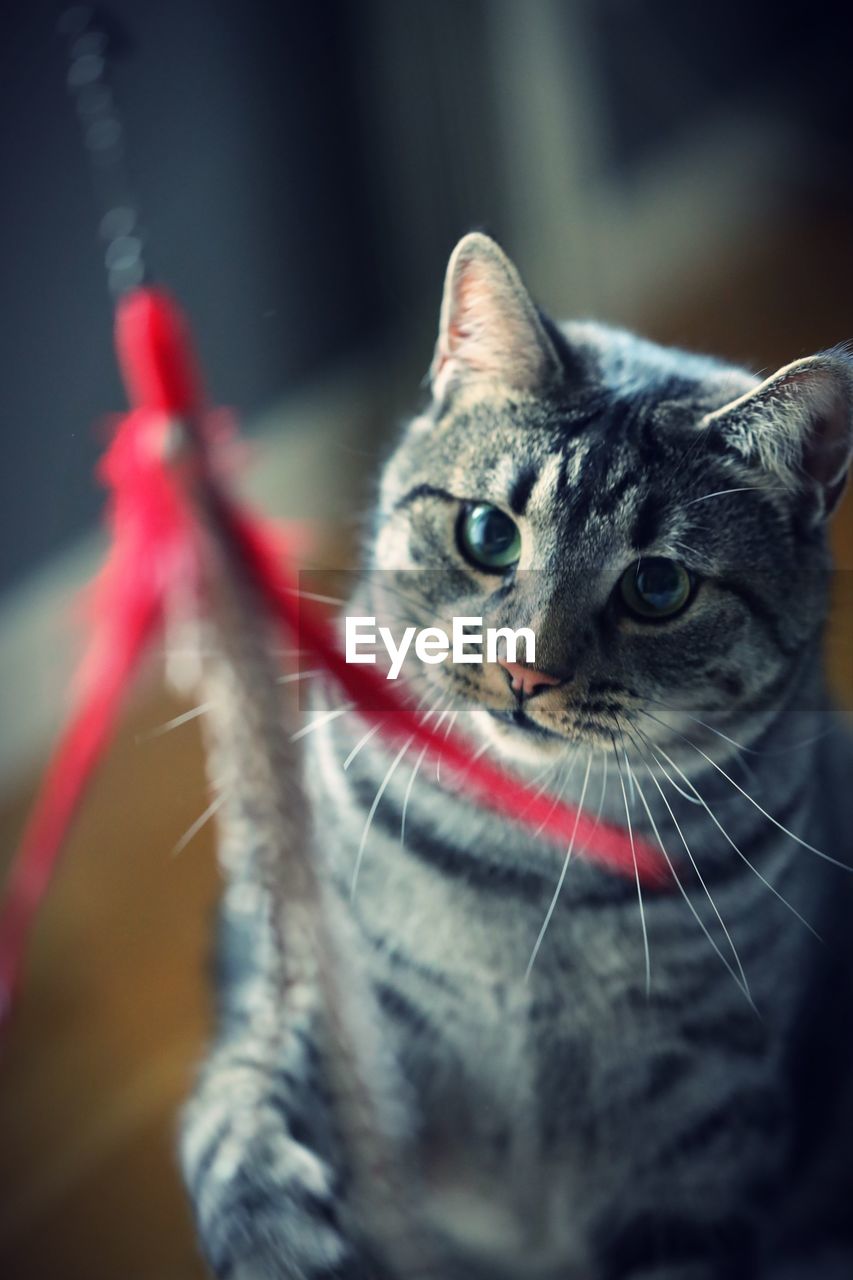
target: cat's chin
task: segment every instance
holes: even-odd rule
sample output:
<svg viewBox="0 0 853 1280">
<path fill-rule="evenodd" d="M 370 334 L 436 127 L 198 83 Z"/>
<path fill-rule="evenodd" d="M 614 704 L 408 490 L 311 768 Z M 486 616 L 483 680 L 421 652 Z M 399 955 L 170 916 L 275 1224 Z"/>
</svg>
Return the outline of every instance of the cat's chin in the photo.
<svg viewBox="0 0 853 1280">
<path fill-rule="evenodd" d="M 515 719 L 511 713 L 496 713 L 486 708 L 478 707 L 471 711 L 471 720 L 479 736 L 494 746 L 500 755 L 519 764 L 541 764 L 543 760 L 554 759 L 566 754 L 572 745 L 568 739 L 544 729 L 522 719 Z"/>
</svg>

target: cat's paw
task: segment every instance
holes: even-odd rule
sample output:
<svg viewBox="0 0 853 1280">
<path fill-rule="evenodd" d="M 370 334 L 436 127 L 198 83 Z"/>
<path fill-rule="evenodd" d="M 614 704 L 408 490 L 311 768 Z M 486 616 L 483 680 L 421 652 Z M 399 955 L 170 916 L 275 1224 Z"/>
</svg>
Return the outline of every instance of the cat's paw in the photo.
<svg viewBox="0 0 853 1280">
<path fill-rule="evenodd" d="M 337 1219 L 340 1201 L 339 1181 L 333 1168 L 313 1150 L 290 1135 L 279 1116 L 263 1105 L 248 1115 L 230 1117 L 227 1125 L 204 1140 L 200 1130 L 186 1134 L 183 1155 L 204 1253 L 216 1275 L 241 1280 L 353 1280 L 367 1280 L 366 1273 L 360 1270 Z"/>
<path fill-rule="evenodd" d="M 266 1194 L 252 1191 L 240 1199 L 231 1198 L 220 1217 L 207 1223 L 201 1230 L 204 1251 L 215 1274 L 229 1280 L 368 1280 L 368 1275 L 359 1265 L 355 1255 L 334 1220 L 334 1206 L 323 1204 L 292 1189 L 267 1199 Z"/>
<path fill-rule="evenodd" d="M 379 1280 L 355 1255 L 351 1254 L 331 1269 L 299 1273 L 283 1270 L 281 1264 L 269 1259 L 248 1259 L 240 1262 L 224 1276 L 222 1280 L 282 1280 L 283 1276 L 290 1280 L 298 1276 L 298 1280 Z"/>
</svg>

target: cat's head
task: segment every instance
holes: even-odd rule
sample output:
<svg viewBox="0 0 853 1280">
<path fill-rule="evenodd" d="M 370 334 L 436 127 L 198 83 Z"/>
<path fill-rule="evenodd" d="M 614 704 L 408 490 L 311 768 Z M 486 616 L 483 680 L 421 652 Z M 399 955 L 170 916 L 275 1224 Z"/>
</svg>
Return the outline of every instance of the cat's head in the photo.
<svg viewBox="0 0 853 1280">
<path fill-rule="evenodd" d="M 420 685 L 453 694 L 445 705 L 474 710 L 476 723 L 504 752 L 522 759 L 561 751 L 575 741 L 611 748 L 626 733 L 674 742 L 687 724 L 694 739 L 700 719 L 726 735 L 754 731 L 768 720 L 816 650 L 826 609 L 828 562 L 824 523 L 840 498 L 850 459 L 853 362 L 840 350 L 797 361 L 765 380 L 716 361 L 664 348 L 596 323 L 574 323 L 558 328 L 534 306 L 513 265 L 490 238 L 472 233 L 459 243 L 448 265 L 428 408 L 409 424 L 383 475 L 370 561 L 393 626 L 450 626 L 453 616 L 482 617 L 484 626 L 534 629 L 536 675 L 493 663 L 418 667 Z"/>
</svg>

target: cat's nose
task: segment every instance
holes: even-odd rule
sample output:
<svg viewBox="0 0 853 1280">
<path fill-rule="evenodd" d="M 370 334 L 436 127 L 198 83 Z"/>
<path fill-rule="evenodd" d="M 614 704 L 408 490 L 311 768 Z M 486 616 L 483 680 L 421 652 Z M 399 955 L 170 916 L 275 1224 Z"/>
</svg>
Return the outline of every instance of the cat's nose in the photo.
<svg viewBox="0 0 853 1280">
<path fill-rule="evenodd" d="M 498 658 L 498 663 L 508 674 L 512 691 L 522 697 L 530 697 L 542 689 L 559 685 L 564 682 L 561 678 L 540 670 Z"/>
</svg>

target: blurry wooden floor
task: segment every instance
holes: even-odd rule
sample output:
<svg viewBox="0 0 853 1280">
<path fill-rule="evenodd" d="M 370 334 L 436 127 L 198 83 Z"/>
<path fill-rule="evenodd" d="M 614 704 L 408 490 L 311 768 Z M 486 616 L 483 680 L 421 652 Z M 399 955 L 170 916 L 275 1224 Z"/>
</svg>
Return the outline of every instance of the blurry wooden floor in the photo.
<svg viewBox="0 0 853 1280">
<path fill-rule="evenodd" d="M 209 827 L 175 858 L 169 851 L 207 804 L 196 725 L 190 724 L 153 739 L 144 735 L 179 710 L 161 694 L 149 694 L 130 715 L 85 808 L 32 949 L 26 992 L 0 1057 L 0 1276 L 5 1280 L 185 1280 L 203 1276 L 173 1156 L 176 1114 L 207 1036 L 210 1005 L 205 976 L 211 913 L 218 889 Z M 675 314 L 651 316 L 652 336 L 748 360 L 767 371 L 790 359 L 853 336 L 853 226 L 848 216 L 815 215 L 778 230 L 695 289 L 695 302 Z M 828 646 L 834 679 L 848 706 L 853 705 L 853 504 L 849 495 L 835 529 L 841 573 L 838 607 Z M 10 851 L 21 829 L 30 788 L 0 804 L 0 850 Z"/>
<path fill-rule="evenodd" d="M 0 1059 L 0 1276 L 12 1280 L 60 1276 L 67 1280 L 186 1280 L 203 1275 L 173 1158 L 177 1106 L 186 1093 L 208 1028 L 208 998 L 204 979 L 210 918 L 218 888 L 210 829 L 203 831 L 176 857 L 170 850 L 207 805 L 197 727 L 193 722 L 156 738 L 136 740 L 179 710 L 163 696 L 149 698 L 129 718 L 88 801 L 36 936 L 25 992 Z M 28 797 L 22 797 L 0 815 L 0 844 L 7 850 L 20 829 Z"/>
</svg>

